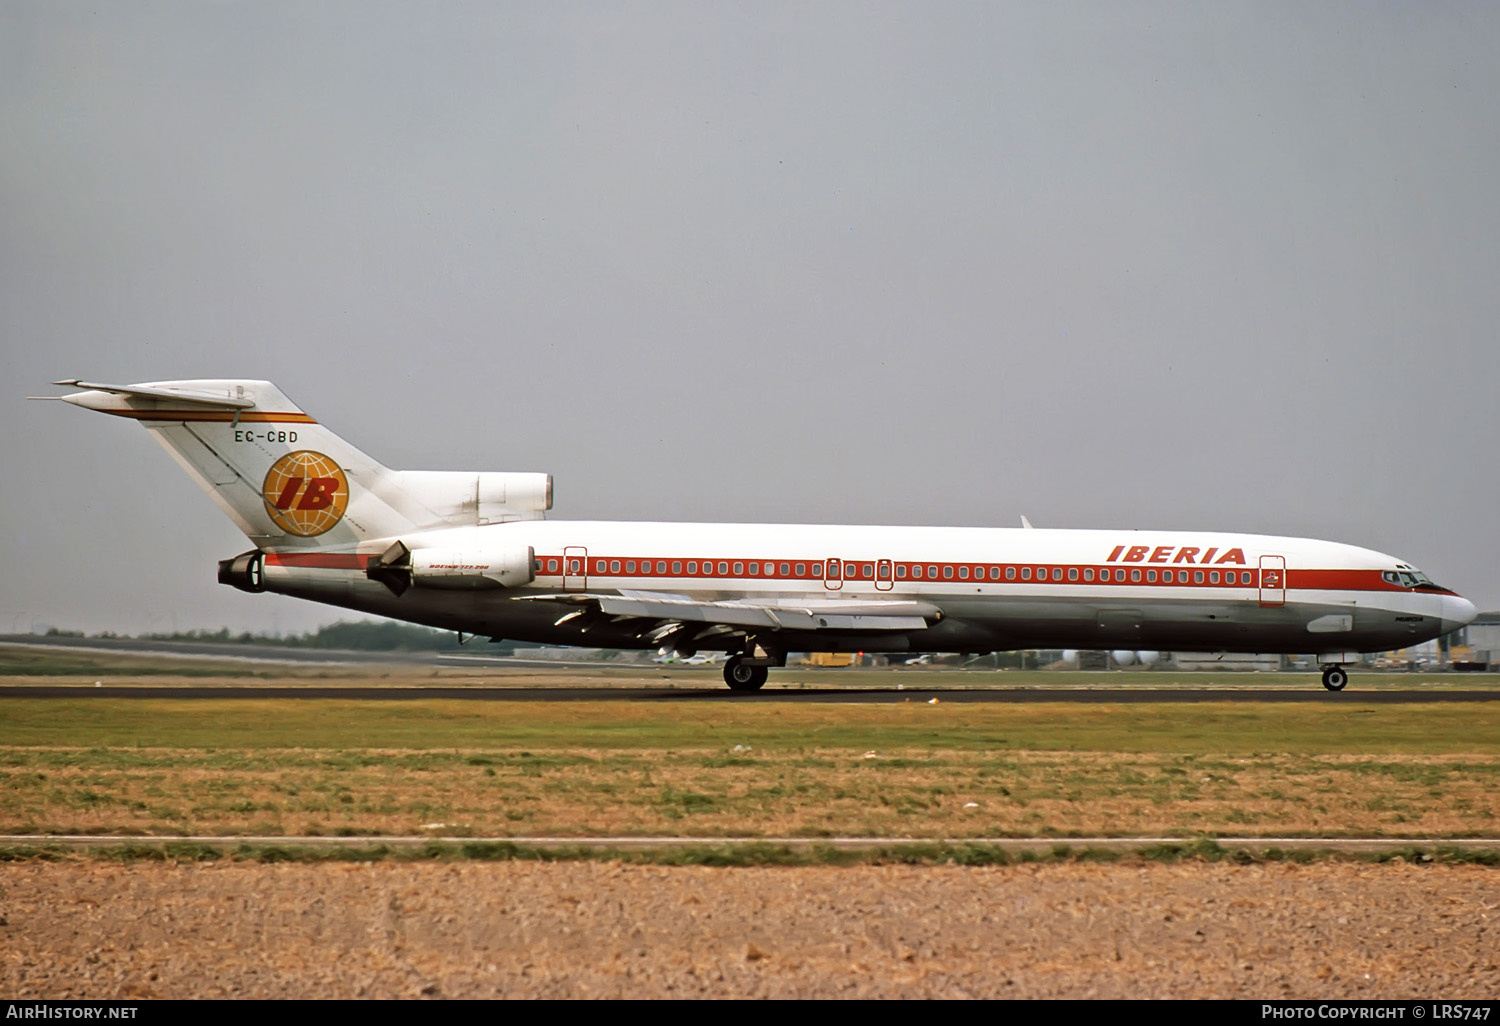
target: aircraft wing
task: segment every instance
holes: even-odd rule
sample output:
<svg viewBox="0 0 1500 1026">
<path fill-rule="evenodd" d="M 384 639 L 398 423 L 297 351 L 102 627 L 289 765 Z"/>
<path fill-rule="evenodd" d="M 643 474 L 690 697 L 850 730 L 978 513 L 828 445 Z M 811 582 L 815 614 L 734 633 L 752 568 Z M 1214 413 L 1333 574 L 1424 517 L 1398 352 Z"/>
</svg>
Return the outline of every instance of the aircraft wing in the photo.
<svg viewBox="0 0 1500 1026">
<path fill-rule="evenodd" d="M 756 601 L 752 600 L 700 601 L 688 597 L 659 593 L 628 592 L 619 594 L 572 593 L 543 596 L 527 596 L 528 601 L 546 601 L 581 607 L 565 614 L 558 623 L 594 610 L 617 621 L 640 619 L 685 624 L 721 625 L 733 629 L 749 627 L 792 630 L 920 630 L 943 618 L 940 608 L 929 603 L 909 601 L 853 600 Z"/>
</svg>

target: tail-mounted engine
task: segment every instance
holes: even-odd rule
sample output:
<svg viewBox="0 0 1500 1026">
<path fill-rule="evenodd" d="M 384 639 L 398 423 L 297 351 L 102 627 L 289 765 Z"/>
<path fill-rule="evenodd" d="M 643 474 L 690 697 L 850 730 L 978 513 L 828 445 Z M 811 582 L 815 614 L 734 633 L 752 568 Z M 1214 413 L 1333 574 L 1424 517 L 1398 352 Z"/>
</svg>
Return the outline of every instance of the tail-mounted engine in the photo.
<svg viewBox="0 0 1500 1026">
<path fill-rule="evenodd" d="M 430 548 L 413 551 L 399 540 L 368 565 L 365 576 L 384 585 L 398 597 L 412 586 L 449 589 L 486 589 L 523 586 L 535 580 L 535 558 L 532 546 L 522 546 L 500 549 L 466 550 Z"/>
<path fill-rule="evenodd" d="M 218 582 L 247 592 L 258 593 L 265 591 L 264 572 L 264 553 L 258 549 L 218 562 Z"/>
</svg>

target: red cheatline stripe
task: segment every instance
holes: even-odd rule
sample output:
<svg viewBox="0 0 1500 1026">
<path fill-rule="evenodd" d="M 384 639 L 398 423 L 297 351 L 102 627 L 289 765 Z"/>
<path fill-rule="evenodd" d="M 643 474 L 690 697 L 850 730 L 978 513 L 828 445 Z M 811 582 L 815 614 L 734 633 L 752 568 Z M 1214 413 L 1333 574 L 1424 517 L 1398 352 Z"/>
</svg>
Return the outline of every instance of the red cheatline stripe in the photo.
<svg viewBox="0 0 1500 1026">
<path fill-rule="evenodd" d="M 103 411 L 117 416 L 146 421 L 191 422 L 288 423 L 317 424 L 315 420 L 303 413 L 235 413 L 227 411 L 211 411 L 107 410 Z"/>
<path fill-rule="evenodd" d="M 304 553 L 266 553 L 265 562 L 269 565 L 306 568 L 363 570 L 374 557 L 355 554 L 311 552 Z"/>
<path fill-rule="evenodd" d="M 901 561 L 893 562 L 893 578 L 880 578 L 881 583 L 1020 585 L 1041 584 L 1045 585 L 1222 588 L 1260 587 L 1259 570 L 1243 566 L 1144 567 L 1113 564 L 1076 565 L 1072 564 Z M 797 560 L 777 560 L 725 557 L 689 560 L 681 556 L 665 561 L 668 570 L 656 571 L 657 559 L 637 560 L 637 570 L 627 570 L 625 556 L 590 556 L 587 571 L 567 575 L 615 578 L 705 578 L 821 580 L 825 561 L 801 559 L 804 573 L 796 573 Z M 1384 581 L 1379 570 L 1357 569 L 1284 570 L 1286 588 L 1295 590 L 1366 591 L 1401 592 L 1411 590 Z M 880 561 L 869 559 L 842 560 L 842 581 L 875 581 L 874 569 Z M 563 576 L 561 556 L 539 555 L 539 577 Z M 719 573 L 717 563 L 728 563 L 727 572 Z M 790 573 L 780 573 L 780 563 L 788 563 Z M 1132 578 L 1136 569 L 1141 573 L 1139 581 Z M 741 573 L 734 573 L 734 564 L 741 565 Z M 998 570 L 999 577 L 991 576 L 991 568 Z M 676 573 L 671 570 L 673 563 L 681 567 Z M 960 575 L 960 568 L 968 570 L 968 576 Z M 1060 578 L 1054 579 L 1053 570 L 1060 571 Z M 1111 579 L 1102 579 L 1107 570 Z"/>
</svg>

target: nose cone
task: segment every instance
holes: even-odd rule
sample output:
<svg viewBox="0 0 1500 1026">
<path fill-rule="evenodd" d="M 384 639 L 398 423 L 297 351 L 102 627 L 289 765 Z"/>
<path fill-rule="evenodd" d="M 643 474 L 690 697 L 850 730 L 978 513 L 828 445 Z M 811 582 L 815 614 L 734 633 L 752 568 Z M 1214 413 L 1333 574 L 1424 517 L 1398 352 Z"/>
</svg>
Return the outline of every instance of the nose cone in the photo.
<svg viewBox="0 0 1500 1026">
<path fill-rule="evenodd" d="M 1457 595 L 1446 595 L 1442 597 L 1441 622 L 1442 633 L 1446 634 L 1464 627 L 1474 620 L 1477 614 L 1476 608 L 1473 603 Z"/>
</svg>

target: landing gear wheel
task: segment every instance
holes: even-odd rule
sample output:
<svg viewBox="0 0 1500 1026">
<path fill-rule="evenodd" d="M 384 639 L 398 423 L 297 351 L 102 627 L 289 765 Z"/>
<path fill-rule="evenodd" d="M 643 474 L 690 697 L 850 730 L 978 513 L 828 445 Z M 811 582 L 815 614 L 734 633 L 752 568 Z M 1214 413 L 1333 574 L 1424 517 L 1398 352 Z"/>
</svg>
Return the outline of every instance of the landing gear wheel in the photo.
<svg viewBox="0 0 1500 1026">
<path fill-rule="evenodd" d="M 1322 680 L 1323 685 L 1326 689 L 1336 692 L 1343 690 L 1348 681 L 1348 674 L 1341 666 L 1326 666 L 1323 671 Z"/>
<path fill-rule="evenodd" d="M 733 656 L 726 662 L 723 672 L 724 680 L 731 690 L 748 692 L 760 690 L 768 679 L 768 668 L 763 666 L 746 666 L 740 656 Z"/>
</svg>

